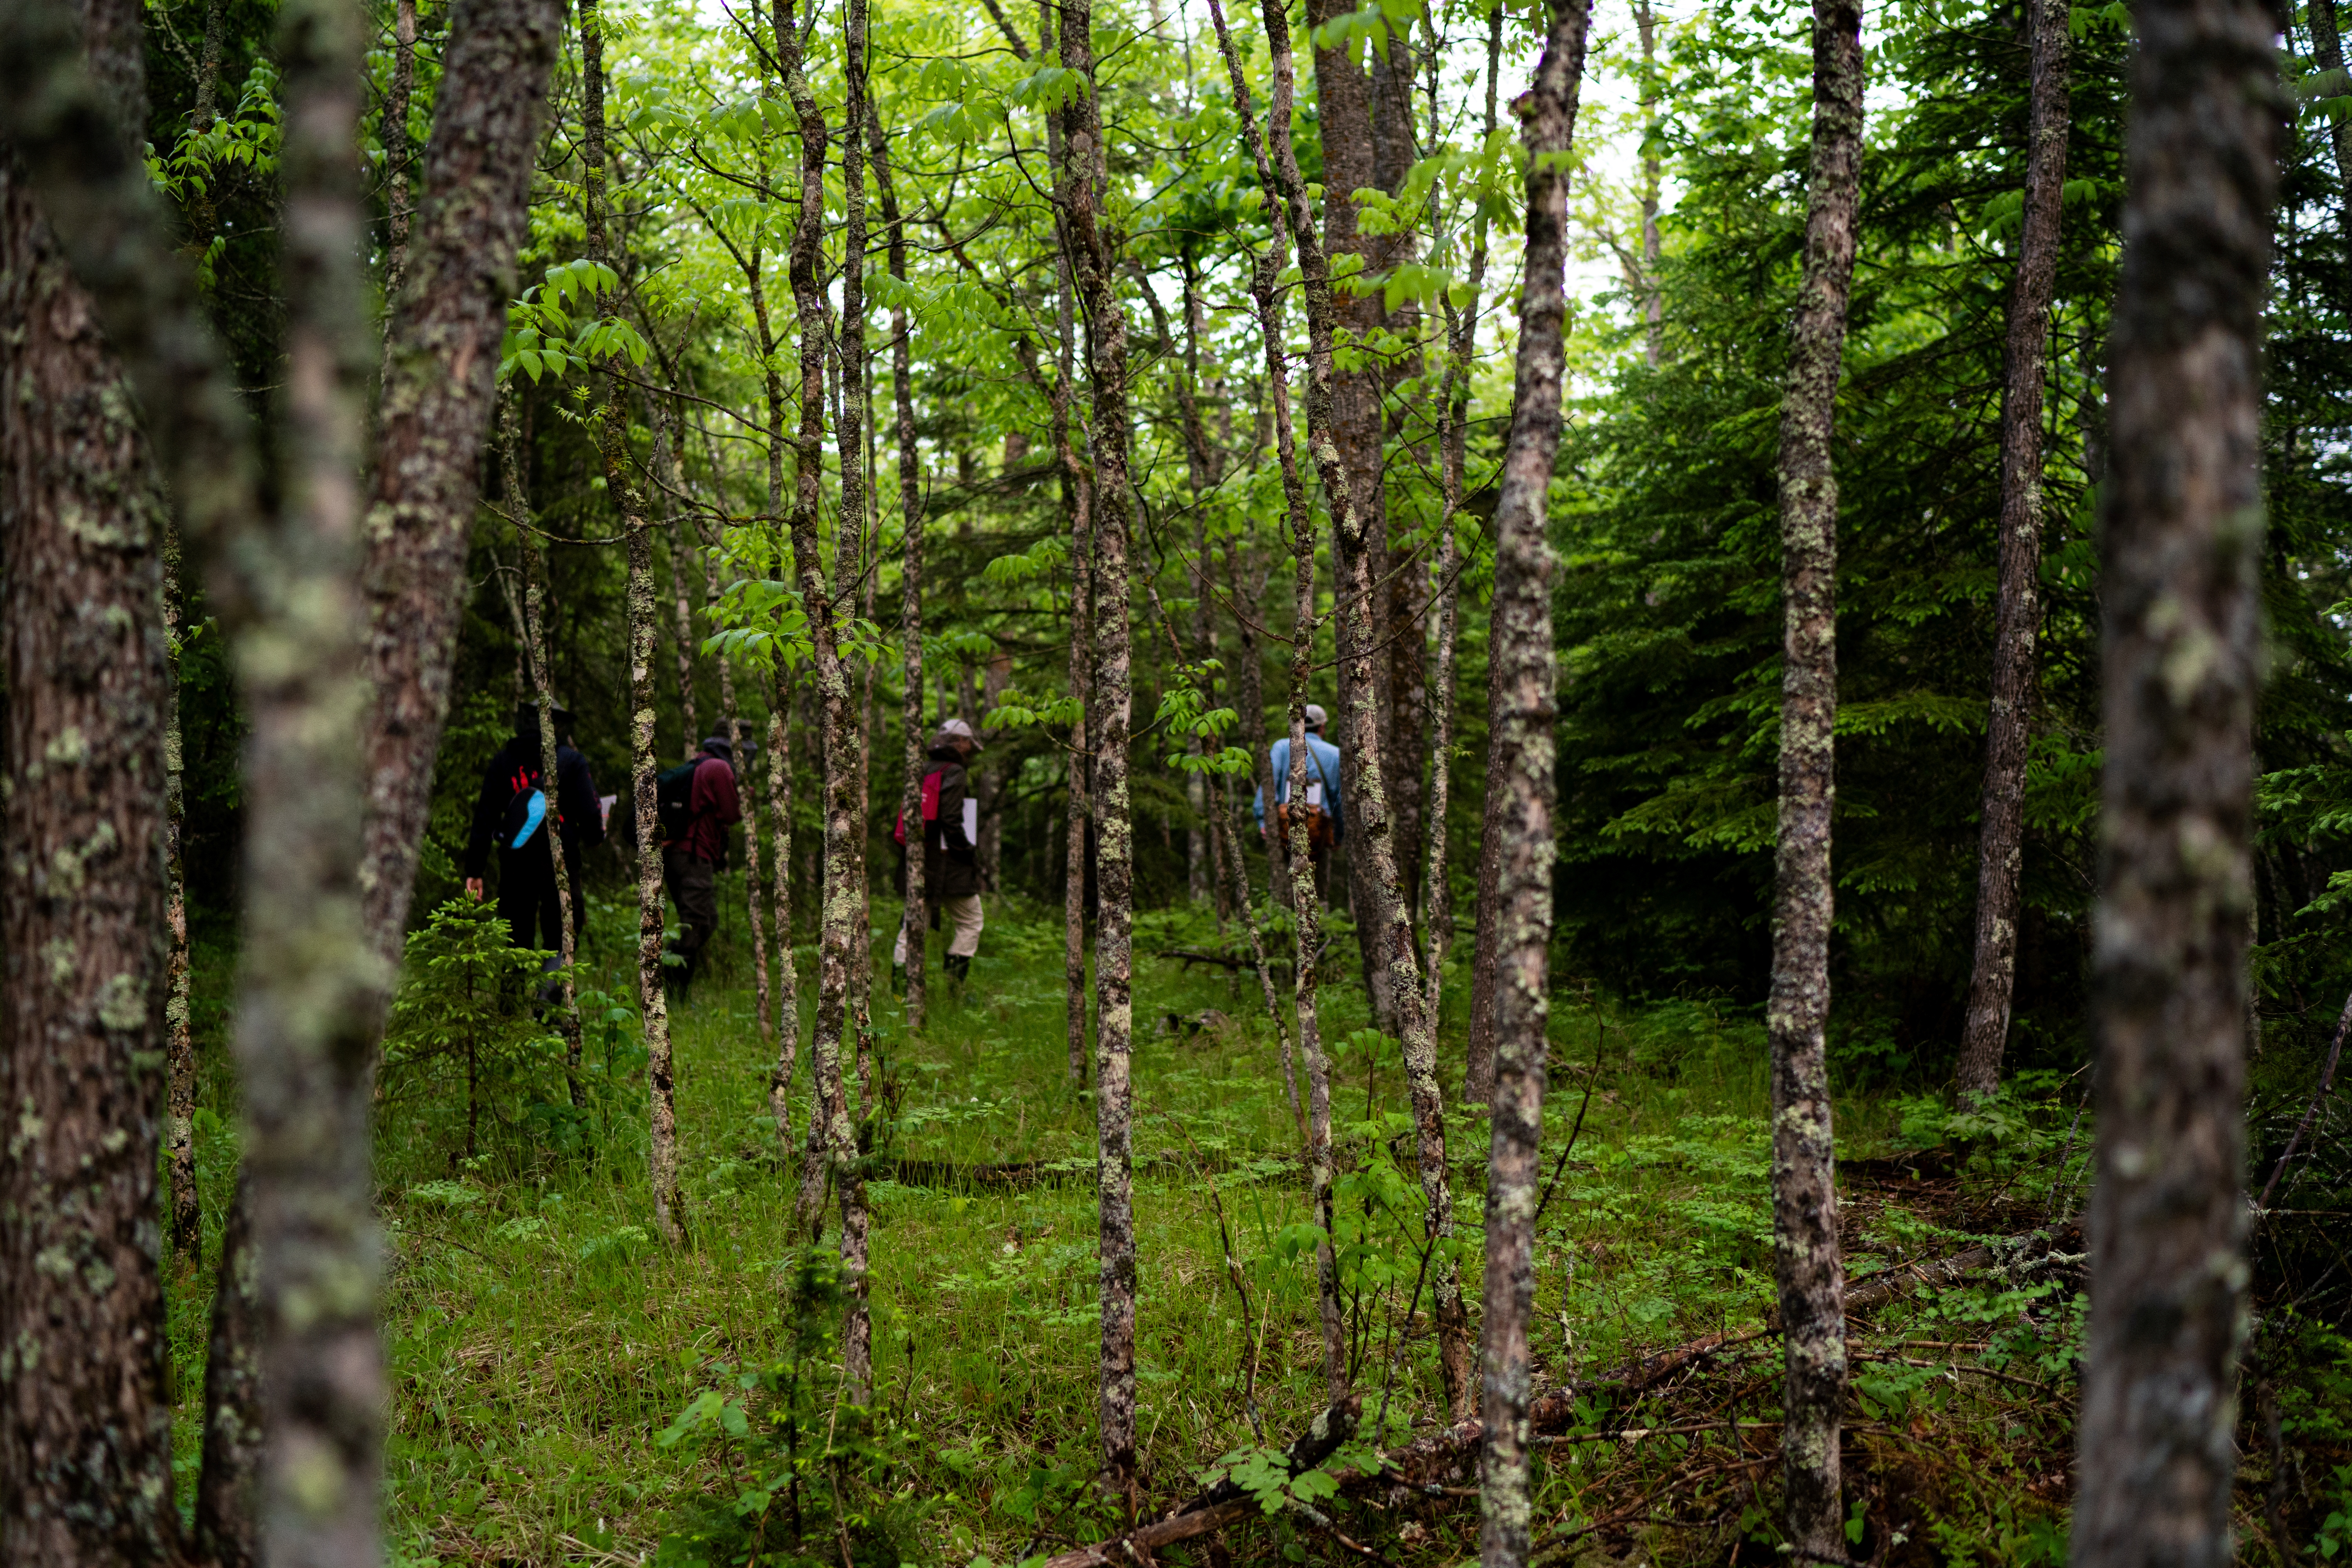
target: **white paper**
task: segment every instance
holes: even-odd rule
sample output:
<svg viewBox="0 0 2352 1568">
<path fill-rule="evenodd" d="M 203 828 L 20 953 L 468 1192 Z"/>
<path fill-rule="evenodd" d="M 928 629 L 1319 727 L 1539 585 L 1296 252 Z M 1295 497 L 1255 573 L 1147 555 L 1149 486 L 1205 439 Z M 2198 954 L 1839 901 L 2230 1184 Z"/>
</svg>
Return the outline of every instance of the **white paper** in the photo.
<svg viewBox="0 0 2352 1568">
<path fill-rule="evenodd" d="M 1306 800 L 1308 805 L 1318 807 L 1323 805 L 1323 786 L 1320 779 L 1310 779 L 1306 785 Z"/>
<path fill-rule="evenodd" d="M 962 824 L 965 837 L 968 843 L 976 847 L 978 833 L 978 805 L 975 798 L 967 795 L 962 804 Z"/>
</svg>

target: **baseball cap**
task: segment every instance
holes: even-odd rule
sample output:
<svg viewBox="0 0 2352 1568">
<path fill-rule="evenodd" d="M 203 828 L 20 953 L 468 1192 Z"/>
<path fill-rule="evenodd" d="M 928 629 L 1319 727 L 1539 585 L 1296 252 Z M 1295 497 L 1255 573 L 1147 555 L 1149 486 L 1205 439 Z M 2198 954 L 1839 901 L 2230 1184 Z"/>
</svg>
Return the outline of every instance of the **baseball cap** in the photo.
<svg viewBox="0 0 2352 1568">
<path fill-rule="evenodd" d="M 961 718 L 952 718 L 940 724 L 940 734 L 970 742 L 975 752 L 984 749 L 970 723 Z"/>
<path fill-rule="evenodd" d="M 1328 721 L 1328 715 L 1326 710 L 1318 704 L 1309 703 L 1305 706 L 1305 716 L 1307 727 L 1313 729 L 1324 727 Z"/>
</svg>

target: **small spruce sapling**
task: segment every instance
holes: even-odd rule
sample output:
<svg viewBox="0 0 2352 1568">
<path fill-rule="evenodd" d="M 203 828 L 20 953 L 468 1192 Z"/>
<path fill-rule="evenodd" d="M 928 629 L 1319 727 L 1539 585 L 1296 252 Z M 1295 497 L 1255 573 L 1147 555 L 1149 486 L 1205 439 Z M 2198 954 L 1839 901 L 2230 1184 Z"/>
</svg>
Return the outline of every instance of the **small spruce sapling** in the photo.
<svg viewBox="0 0 2352 1568">
<path fill-rule="evenodd" d="M 527 1086 L 530 1069 L 541 1057 L 561 1064 L 561 1046 L 521 1004 L 526 977 L 539 973 L 549 954 L 513 946 L 506 925 L 490 906 L 456 898 L 436 908 L 425 927 L 409 935 L 401 981 L 386 1035 L 383 1070 L 389 1100 L 419 1094 L 437 1102 L 437 1089 L 460 1071 L 467 1086 L 463 1158 L 471 1161 L 478 1155 L 479 1121 L 486 1076 L 495 1084 Z"/>
</svg>

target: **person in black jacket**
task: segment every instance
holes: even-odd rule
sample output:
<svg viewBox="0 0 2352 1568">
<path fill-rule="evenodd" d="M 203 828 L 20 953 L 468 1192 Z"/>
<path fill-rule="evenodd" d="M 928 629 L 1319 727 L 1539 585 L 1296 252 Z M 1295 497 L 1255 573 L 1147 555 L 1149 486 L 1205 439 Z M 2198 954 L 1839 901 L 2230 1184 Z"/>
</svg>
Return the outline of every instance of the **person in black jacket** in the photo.
<svg viewBox="0 0 2352 1568">
<path fill-rule="evenodd" d="M 571 742 L 572 713 L 559 708 L 553 713 L 559 737 L 557 789 L 551 803 L 542 785 L 542 745 L 537 705 L 524 703 L 515 712 L 515 734 L 487 766 L 474 812 L 464 868 L 467 893 L 479 901 L 493 846 L 499 864 L 498 908 L 516 946 L 561 951 L 560 921 L 551 839 L 560 837 L 571 887 L 575 942 L 584 929 L 584 900 L 581 896 L 581 852 L 604 841 L 604 827 L 600 800 L 586 759 Z"/>
<path fill-rule="evenodd" d="M 967 721 L 950 718 L 932 738 L 928 755 L 935 764 L 922 781 L 924 890 L 931 928 L 939 929 L 943 913 L 950 929 L 944 968 L 959 984 L 966 980 L 982 931 L 982 880 L 974 840 L 966 821 L 967 763 L 982 747 Z M 908 935 L 902 923 L 893 955 L 894 987 L 903 994 Z"/>
</svg>

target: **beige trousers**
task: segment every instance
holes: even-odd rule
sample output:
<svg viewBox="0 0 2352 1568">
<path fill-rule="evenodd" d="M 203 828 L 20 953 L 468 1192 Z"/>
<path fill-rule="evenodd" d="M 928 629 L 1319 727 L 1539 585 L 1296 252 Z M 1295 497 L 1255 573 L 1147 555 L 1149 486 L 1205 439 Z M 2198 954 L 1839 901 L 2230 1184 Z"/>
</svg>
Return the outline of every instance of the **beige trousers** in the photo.
<svg viewBox="0 0 2352 1568">
<path fill-rule="evenodd" d="M 948 931 L 947 955 L 970 958 L 976 955 L 984 922 L 982 899 L 978 894 L 966 897 L 943 900 L 940 906 Z M 907 932 L 902 922 L 893 952 L 892 964 L 903 967 L 907 961 Z"/>
</svg>

